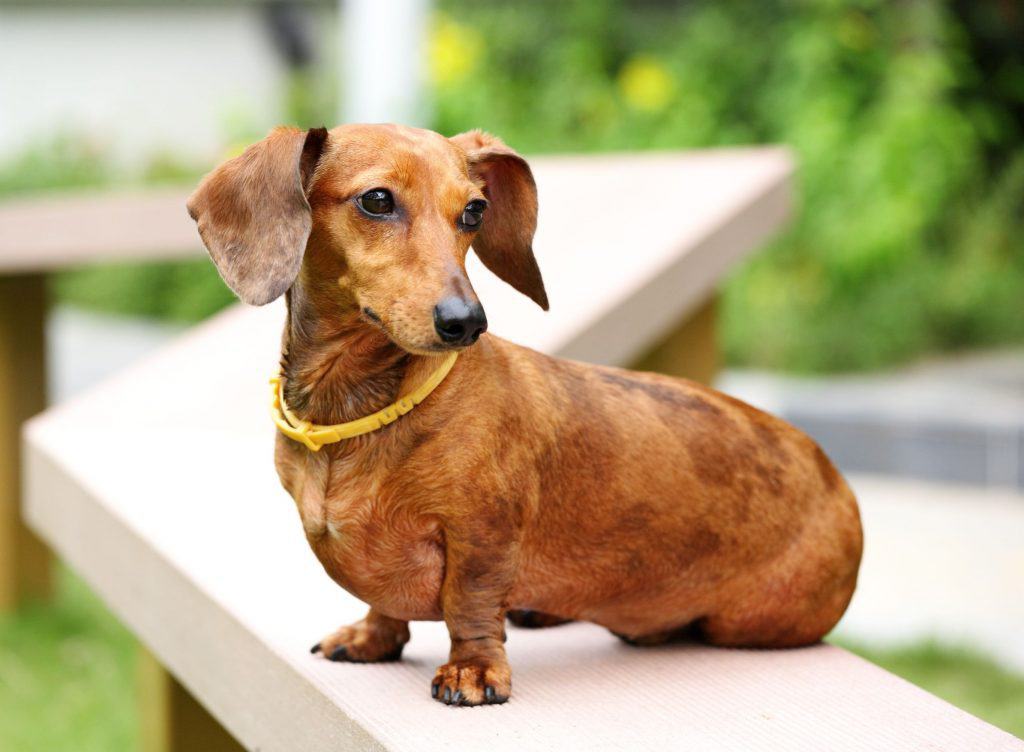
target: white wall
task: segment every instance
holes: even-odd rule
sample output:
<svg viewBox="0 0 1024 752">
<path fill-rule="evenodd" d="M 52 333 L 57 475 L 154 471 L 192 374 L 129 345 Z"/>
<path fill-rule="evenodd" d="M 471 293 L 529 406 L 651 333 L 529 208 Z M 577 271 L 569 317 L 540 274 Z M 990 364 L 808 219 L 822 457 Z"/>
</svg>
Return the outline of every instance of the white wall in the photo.
<svg viewBox="0 0 1024 752">
<path fill-rule="evenodd" d="M 187 159 L 206 160 L 218 156 L 239 126 L 231 123 L 249 124 L 262 133 L 282 120 L 284 67 L 272 45 L 258 8 L 243 5 L 223 7 L 0 8 L 0 161 L 58 133 L 82 134 L 111 149 L 116 158 L 127 162 L 166 150 Z"/>
</svg>

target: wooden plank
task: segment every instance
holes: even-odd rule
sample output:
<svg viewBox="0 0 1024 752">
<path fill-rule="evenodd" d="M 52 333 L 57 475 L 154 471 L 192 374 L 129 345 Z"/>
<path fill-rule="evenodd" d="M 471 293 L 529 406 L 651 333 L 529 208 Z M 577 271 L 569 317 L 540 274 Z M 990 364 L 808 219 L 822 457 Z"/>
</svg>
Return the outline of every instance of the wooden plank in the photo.
<svg viewBox="0 0 1024 752">
<path fill-rule="evenodd" d="M 634 362 L 667 338 L 715 289 L 722 276 L 782 222 L 790 205 L 791 156 L 783 148 L 758 148 L 582 157 L 545 157 L 531 159 L 539 186 L 541 213 L 535 245 L 553 306 L 550 314 L 538 310 L 488 272 L 472 254 L 469 261 L 470 274 L 486 307 L 493 331 L 538 349 L 585 361 L 615 364 Z M 47 197 L 0 203 L 0 269 L 45 269 L 105 259 L 190 256 L 202 253 L 195 227 L 184 211 L 185 188 Z M 621 198 L 638 185 L 664 202 L 657 222 L 638 221 L 633 204 Z"/>
<path fill-rule="evenodd" d="M 0 271 L 30 271 L 50 270 L 105 260 L 152 260 L 185 257 L 200 257 L 204 252 L 194 223 L 187 214 L 184 204 L 191 188 L 177 187 L 105 193 L 101 191 L 58 193 L 10 200 L 0 203 Z"/>
<path fill-rule="evenodd" d="M 275 750 L 374 749 L 373 737 L 353 720 L 340 713 L 309 677 L 278 670 L 282 657 L 274 646 L 241 628 L 236 616 L 228 611 L 212 609 L 206 584 L 175 575 L 174 557 L 140 533 L 149 526 L 143 521 L 141 528 L 125 525 L 91 491 L 52 457 L 28 451 L 29 497 L 48 499 L 32 516 L 34 526 L 61 533 L 45 535 L 51 544 L 64 540 L 58 549 L 65 561 L 78 572 L 121 620 L 153 652 L 159 666 L 140 667 L 143 691 L 152 691 L 153 668 L 167 666 L 186 691 L 248 749 Z M 151 723 L 171 716 L 167 703 L 156 697 L 146 714 Z M 101 441 L 108 450 L 140 438 L 119 432 Z M 193 543 L 209 552 L 205 535 L 214 529 L 200 520 Z M 263 575 L 258 572 L 238 594 L 257 595 Z M 130 471 L 126 480 L 136 483 L 140 476 Z M 201 497 L 192 488 L 187 497 L 197 500 Z M 169 448 L 148 446 L 164 454 Z M 231 551 L 222 561 L 235 559 Z M 150 507 L 143 494 L 143 506 Z M 158 692 L 160 673 L 156 673 Z"/>
<path fill-rule="evenodd" d="M 27 419 L 43 410 L 46 396 L 45 381 L 46 374 L 44 336 L 46 305 L 45 279 L 39 274 L 0 276 L 0 613 L 10 611 L 27 598 L 42 598 L 50 592 L 50 554 L 32 531 L 23 524 L 21 514 L 21 427 Z"/>
<path fill-rule="evenodd" d="M 217 722 L 159 662 L 148 650 L 140 646 L 137 655 L 137 692 L 140 715 L 140 752 L 238 752 L 244 748 Z"/>
<path fill-rule="evenodd" d="M 691 379 L 708 385 L 712 384 L 720 368 L 720 356 L 716 326 L 717 318 L 718 297 L 716 293 L 702 304 L 672 332 L 629 366 L 635 370 L 650 371 Z"/>
</svg>

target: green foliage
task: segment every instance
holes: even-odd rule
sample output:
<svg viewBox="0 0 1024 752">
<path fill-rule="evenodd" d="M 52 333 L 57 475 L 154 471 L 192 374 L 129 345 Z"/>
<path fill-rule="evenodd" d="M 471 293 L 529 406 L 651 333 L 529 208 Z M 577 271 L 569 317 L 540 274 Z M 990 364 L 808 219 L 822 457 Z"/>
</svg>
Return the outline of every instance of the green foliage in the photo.
<svg viewBox="0 0 1024 752">
<path fill-rule="evenodd" d="M 211 262 L 204 258 L 194 260 L 172 262 L 103 264 L 64 272 L 56 276 L 52 287 L 57 300 L 80 307 L 112 313 L 171 320 L 187 323 L 200 321 L 233 302 L 235 298 L 220 278 Z"/>
<path fill-rule="evenodd" d="M 451 18 L 468 18 L 485 41 L 483 54 L 461 78 L 438 82 L 438 126 L 445 133 L 482 125 L 525 151 L 681 148 L 771 142 L 789 143 L 799 157 L 798 206 L 790 229 L 728 285 L 724 308 L 726 352 L 732 363 L 801 370 L 875 368 L 936 349 L 1024 340 L 1024 253 L 1020 208 L 1023 199 L 1021 135 L 1004 100 L 971 96 L 983 75 L 970 54 L 964 24 L 939 0 L 888 3 L 872 0 L 742 2 L 734 0 L 698 0 L 680 8 L 660 4 L 613 2 L 524 3 L 498 6 L 451 0 L 442 4 Z M 638 83 L 627 75 L 642 57 L 649 74 Z M 1010 92 L 1024 101 L 1020 86 Z"/>
<path fill-rule="evenodd" d="M 35 192 L 53 188 L 81 188 L 101 186 L 111 181 L 111 169 L 103 151 L 84 141 L 65 134 L 32 147 L 16 158 L 0 166 L 0 196 Z"/>
<path fill-rule="evenodd" d="M 78 752 L 101 752 L 135 749 L 137 736 L 134 677 L 135 642 L 81 582 L 62 570 L 54 603 L 32 605 L 13 615 L 0 618 L 0 749 L 28 752 L 51 752 L 55 750 L 74 750 Z"/>
<path fill-rule="evenodd" d="M 0 165 L 0 197 L 30 194 L 56 189 L 73 189 L 119 187 L 135 184 L 149 185 L 187 182 L 197 179 L 203 172 L 192 165 L 185 165 L 171 153 L 156 153 L 132 173 L 118 167 L 107 149 L 70 133 L 63 133 L 54 137 L 42 140 L 7 162 Z"/>
<path fill-rule="evenodd" d="M 682 4 L 634 0 L 568 0 L 562 3 L 441 0 L 430 42 L 435 127 L 446 134 L 483 126 L 526 153 L 701 147 L 764 143 L 788 143 L 798 156 L 797 204 L 789 229 L 729 280 L 722 308 L 726 354 L 730 363 L 802 371 L 866 369 L 885 366 L 938 350 L 1024 342 L 1024 149 L 1020 124 L 1024 119 L 1024 46 L 998 4 L 919 0 L 888 4 L 882 0 L 695 0 Z M 127 266 L 65 274 L 56 287 L 62 299 L 108 310 L 195 320 L 231 300 L 208 263 L 146 268 Z M 65 138 L 0 169 L 0 195 L 45 187 L 108 185 L 116 172 L 96 149 Z M 317 125 L 332 108 L 322 71 L 295 72 L 287 89 L 290 120 Z M 145 180 L 195 179 L 196 172 L 163 157 L 141 173 Z M 250 140 L 247 118 L 239 116 L 226 125 L 236 141 Z"/>
</svg>

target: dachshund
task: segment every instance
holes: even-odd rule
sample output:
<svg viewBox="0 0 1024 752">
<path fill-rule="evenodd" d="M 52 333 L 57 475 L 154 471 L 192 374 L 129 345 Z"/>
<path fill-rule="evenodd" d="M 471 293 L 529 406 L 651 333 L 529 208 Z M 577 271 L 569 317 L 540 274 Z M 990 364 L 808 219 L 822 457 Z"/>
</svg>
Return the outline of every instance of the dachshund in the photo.
<svg viewBox="0 0 1024 752">
<path fill-rule="evenodd" d="M 280 405 L 300 434 L 277 433 L 275 463 L 282 485 L 294 499 L 308 543 L 331 579 L 370 606 L 365 618 L 324 637 L 312 650 L 333 661 L 373 662 L 399 660 L 413 620 L 445 620 L 451 652 L 430 683 L 432 697 L 450 706 L 504 703 L 511 695 L 511 673 L 504 646 L 506 617 L 534 626 L 581 619 L 602 626 L 632 645 L 656 645 L 685 635 L 714 645 L 780 648 L 816 643 L 836 624 L 853 596 L 862 549 L 862 534 L 855 496 L 822 450 L 797 428 L 735 399 L 689 380 L 556 359 L 493 336 L 464 266 L 470 245 L 487 268 L 547 311 L 548 299 L 532 246 L 539 206 L 529 163 L 496 137 L 475 130 L 452 137 L 400 125 L 352 125 L 327 129 L 280 128 L 208 174 L 188 200 L 188 210 L 224 282 L 246 303 L 261 306 L 284 295 L 287 303 L 279 380 Z M 344 424 L 382 414 L 374 429 L 322 445 L 306 442 L 303 426 Z M 419 400 L 398 399 L 420 388 Z"/>
</svg>

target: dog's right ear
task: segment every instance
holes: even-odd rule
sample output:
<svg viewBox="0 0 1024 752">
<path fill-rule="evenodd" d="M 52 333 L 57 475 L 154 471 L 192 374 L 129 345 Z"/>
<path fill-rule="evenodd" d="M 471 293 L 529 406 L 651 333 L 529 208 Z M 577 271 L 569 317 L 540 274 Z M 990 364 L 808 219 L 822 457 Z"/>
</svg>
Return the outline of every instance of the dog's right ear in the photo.
<svg viewBox="0 0 1024 752">
<path fill-rule="evenodd" d="M 267 137 L 246 149 L 241 155 L 222 164 L 204 178 L 187 203 L 189 214 L 197 223 L 200 234 L 222 278 L 241 300 L 252 305 L 264 305 L 281 296 L 293 283 L 299 271 L 312 224 L 311 211 L 306 194 L 310 179 L 327 141 L 328 133 L 324 127 L 305 131 L 281 127 L 273 130 Z"/>
</svg>

